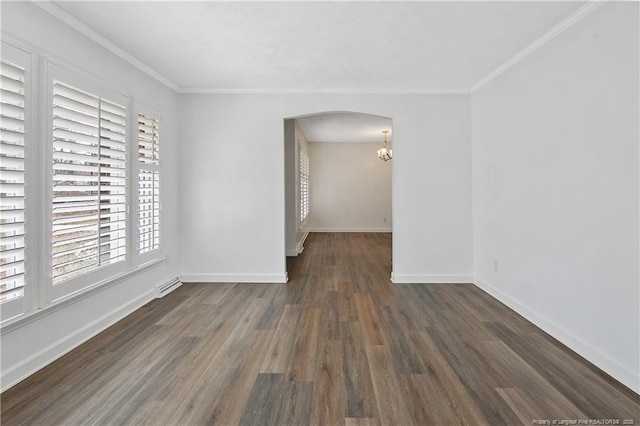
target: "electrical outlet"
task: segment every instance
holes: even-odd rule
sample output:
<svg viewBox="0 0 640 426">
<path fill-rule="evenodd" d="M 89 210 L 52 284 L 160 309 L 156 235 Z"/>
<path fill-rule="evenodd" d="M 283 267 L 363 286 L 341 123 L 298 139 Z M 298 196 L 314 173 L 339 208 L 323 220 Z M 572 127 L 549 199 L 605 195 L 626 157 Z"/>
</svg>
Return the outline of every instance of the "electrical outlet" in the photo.
<svg viewBox="0 0 640 426">
<path fill-rule="evenodd" d="M 493 264 L 494 271 L 499 271 L 499 263 L 497 259 L 494 259 Z"/>
<path fill-rule="evenodd" d="M 387 221 L 387 217 L 384 217 L 383 219 L 383 223 L 384 221 L 386 223 Z"/>
</svg>

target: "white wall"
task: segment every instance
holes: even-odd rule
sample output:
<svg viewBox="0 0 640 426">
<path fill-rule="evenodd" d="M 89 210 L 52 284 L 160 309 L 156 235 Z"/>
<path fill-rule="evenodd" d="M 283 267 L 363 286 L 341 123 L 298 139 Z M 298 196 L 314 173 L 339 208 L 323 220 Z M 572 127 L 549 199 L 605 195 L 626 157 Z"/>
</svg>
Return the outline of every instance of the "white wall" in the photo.
<svg viewBox="0 0 640 426">
<path fill-rule="evenodd" d="M 180 120 L 191 124 L 181 128 L 180 187 L 181 278 L 193 281 L 285 281 L 284 161 L 283 118 L 328 111 L 356 111 L 391 117 L 394 122 L 393 196 L 394 235 L 393 248 L 395 282 L 470 282 L 472 269 L 470 107 L 470 97 L 465 95 L 262 94 L 181 95 L 179 111 Z"/>
<path fill-rule="evenodd" d="M 2 3 L 2 37 L 60 65 L 75 67 L 134 99 L 160 111 L 161 115 L 162 185 L 162 199 L 163 203 L 161 237 L 166 261 L 141 272 L 135 276 L 46 311 L 46 315 L 39 315 L 28 320 L 2 329 L 1 367 L 2 371 L 2 388 L 6 389 L 153 298 L 154 286 L 177 274 L 177 147 L 176 94 L 106 50 L 29 2 Z"/>
<path fill-rule="evenodd" d="M 390 232 L 392 216 L 392 160 L 384 162 L 377 157 L 377 151 L 382 143 L 334 143 L 314 142 L 309 144 L 310 152 L 310 170 L 311 212 L 309 222 L 309 231 L 324 232 Z"/>
<path fill-rule="evenodd" d="M 633 389 L 639 390 L 639 261 L 638 42 L 638 3 L 612 3 L 605 4 L 473 95 L 473 156 L 474 274 L 478 284 L 591 361 Z"/>
</svg>

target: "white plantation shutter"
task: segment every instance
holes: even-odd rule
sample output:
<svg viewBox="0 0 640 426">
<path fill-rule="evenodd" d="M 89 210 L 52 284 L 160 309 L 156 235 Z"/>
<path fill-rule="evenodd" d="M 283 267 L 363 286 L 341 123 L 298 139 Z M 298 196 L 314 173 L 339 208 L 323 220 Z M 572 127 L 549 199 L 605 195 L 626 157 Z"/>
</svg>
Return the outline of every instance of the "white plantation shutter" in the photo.
<svg viewBox="0 0 640 426">
<path fill-rule="evenodd" d="M 52 206 L 52 273 L 54 285 L 79 276 L 103 266 L 125 260 L 126 249 L 126 108 L 58 81 L 53 81 L 53 183 Z"/>
<path fill-rule="evenodd" d="M 304 222 L 308 215 L 310 210 L 309 175 L 309 159 L 307 151 L 303 150 L 300 144 L 299 145 L 300 191 L 300 222 Z"/>
<path fill-rule="evenodd" d="M 138 253 L 142 254 L 160 248 L 160 194 L 159 120 L 144 114 L 138 114 Z"/>
<path fill-rule="evenodd" d="M 25 116 L 25 69 L 2 59 L 0 65 L 0 304 L 24 296 L 25 276 Z"/>
</svg>

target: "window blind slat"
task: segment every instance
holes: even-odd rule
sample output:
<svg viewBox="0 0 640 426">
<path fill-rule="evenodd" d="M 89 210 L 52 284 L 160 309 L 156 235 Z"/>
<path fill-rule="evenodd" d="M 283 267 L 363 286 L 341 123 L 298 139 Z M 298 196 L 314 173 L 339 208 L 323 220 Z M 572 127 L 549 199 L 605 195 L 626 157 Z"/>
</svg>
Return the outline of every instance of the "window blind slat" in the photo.
<svg viewBox="0 0 640 426">
<path fill-rule="evenodd" d="M 101 99 L 101 109 L 105 112 L 104 116 L 106 119 L 110 119 L 110 117 L 119 118 L 126 116 L 126 108 L 113 102 L 103 99 Z"/>
<path fill-rule="evenodd" d="M 103 166 L 112 166 L 110 167 L 125 169 L 126 165 L 126 161 L 124 159 L 112 158 L 101 157 L 98 162 Z"/>
<path fill-rule="evenodd" d="M 15 236 L 11 236 L 3 237 L 0 243 L 0 251 L 12 250 L 17 248 L 24 247 L 24 237 L 20 235 Z"/>
<path fill-rule="evenodd" d="M 3 90 L 11 92 L 18 94 L 24 94 L 24 85 L 23 81 L 24 77 L 24 70 L 19 76 L 17 70 L 15 77 L 4 73 L 10 69 L 3 67 L 0 73 L 0 85 Z M 3 65 L 7 62 L 3 61 Z"/>
<path fill-rule="evenodd" d="M 0 74 L 2 77 L 9 78 L 15 80 L 24 81 L 24 68 L 21 67 L 8 61 L 1 60 L 0 65 Z"/>
<path fill-rule="evenodd" d="M 1 115 L 2 113 L 0 110 L 0 128 L 3 129 L 18 133 L 24 133 L 24 119 L 18 118 L 14 118 L 9 116 Z"/>
<path fill-rule="evenodd" d="M 24 145 L 8 144 L 3 142 L 0 145 L 0 156 L 8 158 L 15 158 L 24 159 Z"/>
<path fill-rule="evenodd" d="M 95 245 L 95 236 L 89 235 L 84 236 L 77 236 L 73 238 L 65 240 L 57 241 L 53 243 L 53 253 L 55 254 L 70 250 L 79 247 L 86 246 Z"/>
<path fill-rule="evenodd" d="M 54 131 L 54 136 L 55 140 L 54 147 L 55 150 L 63 153 L 72 153 L 81 155 L 98 156 L 99 152 L 98 139 L 87 135 L 75 134 L 71 131 L 59 130 Z"/>
<path fill-rule="evenodd" d="M 0 211 L 4 212 L 17 211 L 24 211 L 25 203 L 24 204 L 25 198 L 21 196 L 6 196 L 0 197 Z"/>
<path fill-rule="evenodd" d="M 97 110 L 92 108 L 88 110 L 88 113 L 86 113 L 71 109 L 71 108 L 58 105 L 54 105 L 53 110 L 53 115 L 54 119 L 62 119 L 78 123 L 91 127 L 99 127 L 99 121 L 97 115 Z"/>
<path fill-rule="evenodd" d="M 9 117 L 20 120 L 24 120 L 24 113 L 25 115 L 24 107 L 21 105 L 9 102 L 11 100 L 4 98 L 0 98 L 0 113 L 4 116 Z"/>
<path fill-rule="evenodd" d="M 24 146 L 24 132 L 16 132 L 11 130 L 5 129 L 0 129 L 0 141 L 2 144 L 0 146 L 9 145 L 15 145 Z"/>
<path fill-rule="evenodd" d="M 100 155 L 103 156 L 108 156 L 109 159 L 125 160 L 126 158 L 126 152 L 123 148 L 123 150 L 119 150 L 111 149 L 105 146 L 105 144 L 101 143 L 100 151 Z"/>
<path fill-rule="evenodd" d="M 112 132 L 119 134 L 126 134 L 126 127 L 125 122 L 119 123 L 121 122 L 117 122 L 106 120 L 101 120 L 101 126 L 106 129 Z"/>
<path fill-rule="evenodd" d="M 99 136 L 99 128 L 96 126 L 90 124 L 86 124 L 79 121 L 71 119 L 71 117 L 67 118 L 61 117 L 54 117 L 53 122 L 55 128 L 60 129 L 65 129 L 92 135 Z"/>
<path fill-rule="evenodd" d="M 95 123 L 97 124 L 99 120 L 99 110 L 97 102 L 97 98 L 95 99 L 96 103 L 92 104 L 80 101 L 79 98 L 70 98 L 65 96 L 54 95 L 53 99 L 54 105 L 54 116 L 69 117 L 74 116 L 79 122 L 89 124 Z M 61 86 L 57 86 L 58 89 Z"/>
<path fill-rule="evenodd" d="M 126 151 L 126 144 L 123 143 L 118 141 L 106 139 L 101 139 L 101 144 L 106 147 L 112 149 L 119 151 Z"/>
<path fill-rule="evenodd" d="M 13 92 L 15 91 L 5 90 L 4 88 L 0 88 L 0 102 L 2 103 L 21 108 L 24 108 L 25 104 L 24 95 L 21 93 Z"/>
<path fill-rule="evenodd" d="M 24 185 L 24 178 L 25 174 L 23 170 L 17 170 L 5 169 L 4 167 L 0 167 L 0 184 L 17 184 Z"/>
</svg>

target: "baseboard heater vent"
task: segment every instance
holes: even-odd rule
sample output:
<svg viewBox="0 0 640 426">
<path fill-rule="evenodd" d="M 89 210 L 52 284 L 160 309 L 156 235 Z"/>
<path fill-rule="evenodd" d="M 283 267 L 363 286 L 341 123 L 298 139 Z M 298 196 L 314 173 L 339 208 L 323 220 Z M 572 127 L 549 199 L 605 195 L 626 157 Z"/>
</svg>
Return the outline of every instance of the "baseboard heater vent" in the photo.
<svg viewBox="0 0 640 426">
<path fill-rule="evenodd" d="M 174 290 L 182 285 L 182 283 L 178 277 L 176 277 L 172 279 L 157 287 L 157 293 L 156 297 L 159 298 L 163 297 L 167 294 Z"/>
</svg>

